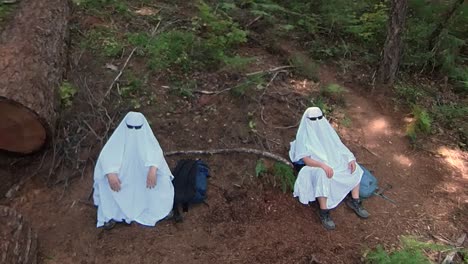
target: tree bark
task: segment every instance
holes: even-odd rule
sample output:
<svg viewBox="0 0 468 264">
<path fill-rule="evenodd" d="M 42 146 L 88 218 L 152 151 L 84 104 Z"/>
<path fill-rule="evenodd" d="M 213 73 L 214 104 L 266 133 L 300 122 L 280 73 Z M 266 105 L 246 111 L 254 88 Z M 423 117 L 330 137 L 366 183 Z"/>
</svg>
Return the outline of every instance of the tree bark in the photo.
<svg viewBox="0 0 468 264">
<path fill-rule="evenodd" d="M 386 85 L 390 86 L 394 84 L 395 78 L 398 71 L 402 49 L 402 37 L 405 26 L 407 9 L 407 0 L 392 0 L 388 26 L 386 39 L 383 52 L 383 56 L 378 71 L 378 83 L 382 85 Z"/>
<path fill-rule="evenodd" d="M 58 99 L 56 95 L 57 89 L 61 83 L 64 72 L 66 57 L 66 40 L 68 33 L 69 4 L 67 0 L 22 0 L 16 10 L 14 15 L 0 36 L 0 149 L 23 154 L 31 153 L 40 149 L 51 135 L 54 126 Z"/>
<path fill-rule="evenodd" d="M 0 206 L 0 263 L 31 264 L 37 263 L 37 235 L 31 228 L 24 218 L 14 210 L 8 207 Z"/>
</svg>

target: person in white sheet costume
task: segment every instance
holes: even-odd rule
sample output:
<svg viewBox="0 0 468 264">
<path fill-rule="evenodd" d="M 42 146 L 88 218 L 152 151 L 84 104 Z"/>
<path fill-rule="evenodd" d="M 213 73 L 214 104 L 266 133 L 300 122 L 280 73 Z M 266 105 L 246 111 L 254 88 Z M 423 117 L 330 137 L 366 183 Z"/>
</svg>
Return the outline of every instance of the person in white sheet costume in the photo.
<svg viewBox="0 0 468 264">
<path fill-rule="evenodd" d="M 134 221 L 147 226 L 152 226 L 169 214 L 173 206 L 174 192 L 173 186 L 171 181 L 173 177 L 164 157 L 163 152 L 144 115 L 137 112 L 129 112 L 121 122 L 103 148 L 96 163 L 94 174 L 94 202 L 97 207 L 97 227 L 111 228 L 115 223 L 124 221 L 129 224 Z"/>
<path fill-rule="evenodd" d="M 363 172 L 352 153 L 341 141 L 339 137 L 323 114 L 319 107 L 310 107 L 304 113 L 298 129 L 295 141 L 291 142 L 291 147 L 289 155 L 292 162 L 299 162 L 301 159 L 306 165 L 300 170 L 294 186 L 294 197 L 298 197 L 299 201 L 305 205 L 317 199 L 320 207 L 320 219 L 325 228 L 330 229 L 334 229 L 335 225 L 330 216 L 329 210 L 334 208 L 351 192 L 352 198 L 346 201 L 347 205 L 356 212 L 357 215 L 363 218 L 367 218 L 369 214 L 361 205 L 359 198 L 359 185 Z"/>
</svg>

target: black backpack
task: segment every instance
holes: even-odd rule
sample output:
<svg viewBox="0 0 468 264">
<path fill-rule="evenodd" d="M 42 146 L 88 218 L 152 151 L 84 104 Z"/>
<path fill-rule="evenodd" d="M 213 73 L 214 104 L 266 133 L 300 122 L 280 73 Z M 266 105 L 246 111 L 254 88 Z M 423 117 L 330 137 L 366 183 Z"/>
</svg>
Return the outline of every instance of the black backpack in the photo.
<svg viewBox="0 0 468 264">
<path fill-rule="evenodd" d="M 183 212 L 187 212 L 190 204 L 202 203 L 206 199 L 207 181 L 207 177 L 209 177 L 209 168 L 203 160 L 184 159 L 179 161 L 173 171 L 174 178 L 172 182 L 174 186 L 175 195 L 174 196 L 173 215 L 176 222 L 181 222 L 183 219 L 179 210 L 179 205 L 182 205 Z"/>
</svg>

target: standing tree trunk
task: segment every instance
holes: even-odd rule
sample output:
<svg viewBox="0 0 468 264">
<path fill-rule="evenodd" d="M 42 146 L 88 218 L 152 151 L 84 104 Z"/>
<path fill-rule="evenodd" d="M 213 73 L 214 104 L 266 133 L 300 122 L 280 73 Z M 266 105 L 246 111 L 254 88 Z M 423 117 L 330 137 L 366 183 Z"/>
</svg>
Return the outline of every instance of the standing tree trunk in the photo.
<svg viewBox="0 0 468 264">
<path fill-rule="evenodd" d="M 31 153 L 40 149 L 52 133 L 55 121 L 55 109 L 58 99 L 56 95 L 57 89 L 61 83 L 64 72 L 66 57 L 66 44 L 69 10 L 69 2 L 65 0 L 21 0 L 14 15 L 0 36 L 0 149 L 23 154 Z"/>
<path fill-rule="evenodd" d="M 378 83 L 390 86 L 394 84 L 400 61 L 402 50 L 402 35 L 404 30 L 407 10 L 407 0 L 391 0 L 391 9 L 390 13 L 386 39 L 383 52 L 383 56 L 378 71 Z"/>
<path fill-rule="evenodd" d="M 32 230 L 30 226 L 21 215 L 11 208 L 3 206 L 0 206 L 0 263 L 31 264 L 37 263 L 37 234 Z"/>
</svg>

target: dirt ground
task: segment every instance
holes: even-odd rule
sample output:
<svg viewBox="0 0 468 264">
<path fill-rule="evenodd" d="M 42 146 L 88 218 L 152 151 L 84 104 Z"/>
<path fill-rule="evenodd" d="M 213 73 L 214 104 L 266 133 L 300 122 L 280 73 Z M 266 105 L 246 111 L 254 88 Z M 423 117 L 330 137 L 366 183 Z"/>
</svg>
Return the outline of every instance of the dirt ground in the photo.
<svg viewBox="0 0 468 264">
<path fill-rule="evenodd" d="M 154 131 L 164 151 L 245 147 L 261 149 L 287 157 L 289 142 L 294 139 L 297 124 L 306 107 L 308 94 L 324 84 L 337 83 L 347 88 L 344 107 L 338 109 L 330 119 L 359 162 L 374 172 L 382 187 L 393 186 L 384 193 L 398 203 L 393 204 L 379 197 L 369 198 L 363 203 L 372 216 L 363 221 L 342 204 L 331 213 L 338 229 L 328 232 L 320 225 L 316 204 L 305 206 L 273 184 L 272 178 L 255 178 L 255 165 L 258 157 L 237 153 L 201 157 L 210 165 L 212 176 L 209 180 L 207 205 L 198 205 L 189 210 L 183 223 L 176 224 L 171 221 L 162 221 L 153 229 L 136 224 L 119 226 L 107 232 L 96 228 L 96 209 L 88 198 L 92 189 L 94 167 L 89 163 L 82 177 L 75 178 L 66 189 L 61 184 L 48 188 L 42 179 L 50 172 L 42 170 L 24 185 L 13 199 L 1 199 L 0 203 L 13 207 L 27 218 L 38 233 L 39 243 L 39 263 L 297 263 L 361 263 L 366 250 L 382 245 L 387 249 L 398 248 L 400 235 L 415 235 L 425 239 L 443 239 L 454 241 L 468 230 L 468 155 L 442 140 L 435 138 L 426 145 L 424 150 L 413 150 L 405 136 L 406 117 L 394 109 L 389 99 L 373 96 L 357 83 L 337 76 L 334 67 L 324 65 L 320 71 L 320 83 L 316 83 L 287 74 L 281 74 L 271 82 L 260 102 L 252 96 L 236 97 L 227 92 L 214 95 L 197 95 L 193 98 L 182 98 L 163 87 L 169 85 L 155 75 L 149 76 L 148 85 L 157 98 L 155 104 L 139 109 L 151 122 Z M 71 51 L 72 61 L 77 62 L 69 80 L 87 75 L 90 86 L 107 87 L 116 74 L 107 70 L 88 53 L 81 54 L 79 60 L 72 60 L 79 50 Z M 250 72 L 272 68 L 285 64 L 283 60 L 252 44 L 242 48 L 243 55 L 255 55 L 256 61 L 251 67 Z M 197 77 L 203 85 L 200 90 L 216 91 L 228 87 L 234 79 L 219 73 Z M 15 165 L 14 174 L 33 175 L 40 161 L 38 156 L 31 164 L 19 161 Z M 134 70 L 143 67 L 137 57 L 128 67 Z M 173 156 L 167 159 L 171 167 L 182 157 Z M 352 121 L 346 127 L 341 121 L 345 115 Z M 252 119 L 256 125 L 256 133 L 248 125 Z M 125 57 L 113 62 L 122 66 Z M 89 153 L 95 161 L 97 152 Z"/>
</svg>

